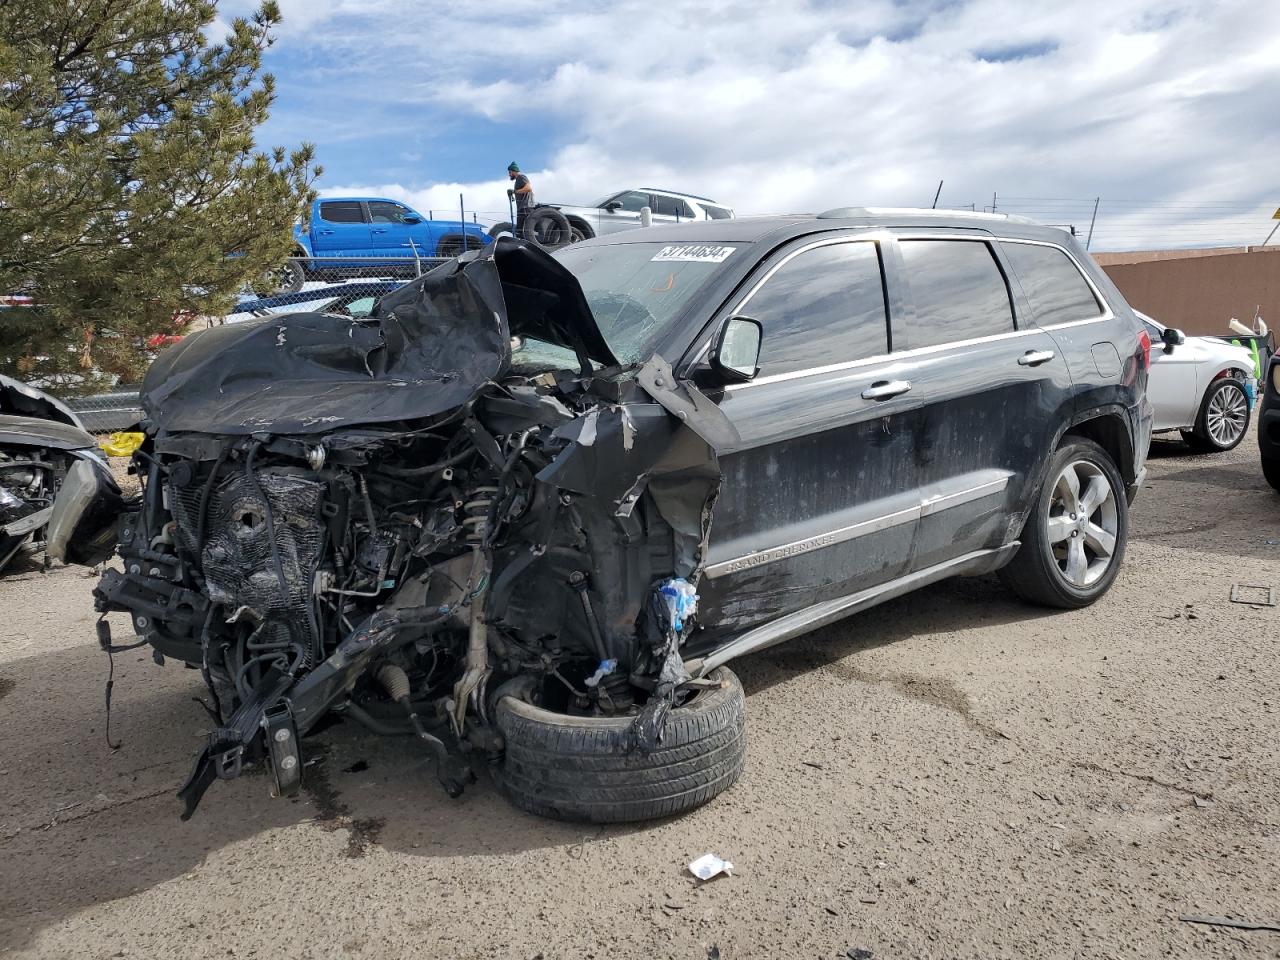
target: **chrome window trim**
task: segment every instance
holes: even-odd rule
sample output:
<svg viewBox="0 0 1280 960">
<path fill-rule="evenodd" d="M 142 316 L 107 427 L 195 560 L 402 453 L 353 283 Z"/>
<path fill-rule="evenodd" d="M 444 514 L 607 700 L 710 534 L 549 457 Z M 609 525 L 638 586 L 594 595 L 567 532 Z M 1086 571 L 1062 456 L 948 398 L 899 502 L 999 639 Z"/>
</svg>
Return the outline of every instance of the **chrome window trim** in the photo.
<svg viewBox="0 0 1280 960">
<path fill-rule="evenodd" d="M 950 508 L 1001 492 L 1008 486 L 1010 476 L 1003 477 L 952 493 L 935 496 L 909 507 L 813 536 L 708 565 L 703 572 L 710 579 L 751 569 L 841 543 L 930 516 Z"/>
<path fill-rule="evenodd" d="M 870 228 L 867 232 L 854 235 L 843 235 L 836 237 L 829 237 L 806 244 L 788 253 L 755 282 L 743 297 L 728 313 L 729 318 L 739 315 L 745 306 L 756 293 L 780 268 L 800 254 L 819 247 L 848 243 L 872 242 L 878 244 L 889 235 L 888 231 L 877 228 Z M 689 366 L 694 366 L 705 361 L 709 355 L 711 345 L 715 338 L 711 336 L 691 361 Z M 790 374 L 778 374 L 768 378 L 759 378 L 746 384 L 736 384 L 737 388 L 761 381 L 771 382 L 774 377 L 788 377 L 803 371 L 795 371 Z M 887 297 L 885 303 L 886 325 L 889 321 Z M 880 252 L 877 248 L 877 258 L 883 268 Z M 847 363 L 857 363 L 862 361 L 847 361 Z"/>
<path fill-rule="evenodd" d="M 766 377 L 760 377 L 748 382 L 724 386 L 725 392 L 732 392 L 756 386 L 840 371 L 902 359 L 910 359 L 957 348 L 1019 338 L 1044 333 L 1046 328 L 1035 327 L 986 337 L 951 342 L 889 353 L 872 357 Z"/>
<path fill-rule="evenodd" d="M 826 238 L 807 244 L 788 253 L 768 270 L 750 289 L 732 310 L 731 315 L 738 315 L 752 298 L 781 268 L 801 254 L 820 247 L 856 243 L 879 243 L 888 235 L 886 231 L 876 230 L 864 234 L 850 235 Z M 888 321 L 888 305 L 886 300 L 885 304 L 886 324 Z M 880 253 L 877 248 L 877 260 L 880 261 Z"/>
<path fill-rule="evenodd" d="M 1016 338 L 1044 332 L 1074 328 L 1113 320 L 1116 316 L 1107 299 L 1073 253 L 1060 244 L 1047 241 L 989 235 L 960 235 L 930 232 L 926 229 L 920 232 L 906 229 L 893 233 L 884 229 L 876 229 L 866 234 L 828 238 L 810 243 L 790 253 L 764 275 L 738 303 L 729 316 L 737 315 L 760 287 L 783 265 L 796 255 L 819 246 L 858 242 L 880 242 L 885 238 L 924 240 L 949 240 L 991 243 L 1016 243 L 1049 247 L 1064 253 L 1080 273 L 1103 308 L 1103 313 L 1094 317 L 1043 326 L 1037 325 L 1000 334 L 933 345 L 763 377 L 744 383 L 725 385 L 725 392 L 735 392 L 764 385 L 847 370 L 898 359 L 910 359 L 952 349 Z M 710 339 L 694 359 L 693 364 L 701 363 L 709 354 Z"/>
</svg>

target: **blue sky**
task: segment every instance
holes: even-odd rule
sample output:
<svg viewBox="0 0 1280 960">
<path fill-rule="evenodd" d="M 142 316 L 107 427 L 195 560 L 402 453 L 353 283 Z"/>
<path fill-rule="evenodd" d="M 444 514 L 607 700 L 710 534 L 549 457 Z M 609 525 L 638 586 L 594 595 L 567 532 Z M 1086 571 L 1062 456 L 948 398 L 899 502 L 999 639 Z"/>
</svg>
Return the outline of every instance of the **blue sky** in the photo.
<svg viewBox="0 0 1280 960">
<path fill-rule="evenodd" d="M 1093 197 L 1102 197 L 1096 248 L 1261 241 L 1280 196 L 1275 170 L 1280 140 L 1280 4 L 1224 0 L 1089 0 L 1043 6 L 1012 0 L 783 0 L 754 4 L 698 0 L 605 3 L 559 0 L 529 5 L 408 3 L 390 0 L 281 0 L 285 20 L 266 59 L 280 94 L 262 144 L 317 143 L 324 191 L 388 194 L 424 209 L 454 209 L 461 191 L 469 208 L 495 217 L 506 208 L 504 167 L 518 158 L 544 201 L 581 202 L 633 185 L 667 186 L 713 197 L 745 214 L 818 210 L 846 204 L 929 204 L 940 179 L 946 180 L 941 204 L 997 208 L 1087 226 Z M 247 0 L 222 0 L 221 18 L 245 12 Z"/>
</svg>

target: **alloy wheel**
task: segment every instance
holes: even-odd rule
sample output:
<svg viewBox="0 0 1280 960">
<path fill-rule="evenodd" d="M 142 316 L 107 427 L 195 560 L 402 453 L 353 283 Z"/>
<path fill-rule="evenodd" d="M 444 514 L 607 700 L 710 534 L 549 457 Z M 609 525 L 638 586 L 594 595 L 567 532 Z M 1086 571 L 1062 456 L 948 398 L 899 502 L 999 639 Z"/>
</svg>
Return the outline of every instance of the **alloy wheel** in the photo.
<svg viewBox="0 0 1280 960">
<path fill-rule="evenodd" d="M 1215 443 L 1223 447 L 1229 447 L 1237 441 L 1244 430 L 1248 419 L 1248 408 L 1246 399 L 1242 390 L 1225 385 L 1218 388 L 1209 401 L 1205 421 L 1207 431 Z"/>
<path fill-rule="evenodd" d="M 1066 582 L 1076 588 L 1085 589 L 1099 581 L 1111 566 L 1116 551 L 1119 521 L 1115 492 L 1103 468 L 1087 460 L 1077 460 L 1065 466 L 1054 481 L 1052 496 L 1048 498 L 1047 539 L 1060 573 Z"/>
</svg>

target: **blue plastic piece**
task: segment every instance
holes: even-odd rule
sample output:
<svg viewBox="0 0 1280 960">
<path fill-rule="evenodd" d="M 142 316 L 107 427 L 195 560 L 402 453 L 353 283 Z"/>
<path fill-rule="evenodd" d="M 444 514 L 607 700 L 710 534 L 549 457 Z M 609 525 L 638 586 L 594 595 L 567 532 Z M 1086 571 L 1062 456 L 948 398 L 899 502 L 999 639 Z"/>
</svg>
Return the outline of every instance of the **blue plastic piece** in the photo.
<svg viewBox="0 0 1280 960">
<path fill-rule="evenodd" d="M 601 681 L 605 677 L 613 673 L 617 666 L 617 660 L 613 658 L 601 661 L 595 673 L 584 681 L 585 685 L 590 688 L 596 687 Z"/>
<path fill-rule="evenodd" d="M 697 612 L 698 595 L 693 585 L 683 578 L 674 578 L 663 582 L 659 588 L 659 594 L 666 608 L 668 620 L 674 630 L 678 633 L 682 632 L 686 621 Z"/>
</svg>

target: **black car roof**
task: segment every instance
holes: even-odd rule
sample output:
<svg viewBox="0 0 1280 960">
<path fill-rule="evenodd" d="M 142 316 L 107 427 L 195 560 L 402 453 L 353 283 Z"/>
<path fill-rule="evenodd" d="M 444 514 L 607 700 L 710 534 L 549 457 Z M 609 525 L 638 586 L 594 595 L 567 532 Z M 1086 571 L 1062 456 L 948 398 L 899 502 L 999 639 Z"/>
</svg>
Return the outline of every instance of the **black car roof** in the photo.
<svg viewBox="0 0 1280 960">
<path fill-rule="evenodd" d="M 754 243 L 768 238 L 777 243 L 808 234 L 839 230 L 881 228 L 924 228 L 978 230 L 1006 237 L 1062 243 L 1066 232 L 1059 228 L 1043 226 L 1022 218 L 997 215 L 923 209 L 840 208 L 821 215 L 797 215 L 745 217 L 729 220 L 707 220 L 678 224 L 656 225 L 642 230 L 624 231 L 585 242 L 595 245 L 622 243 L 678 243 L 685 242 Z"/>
</svg>

